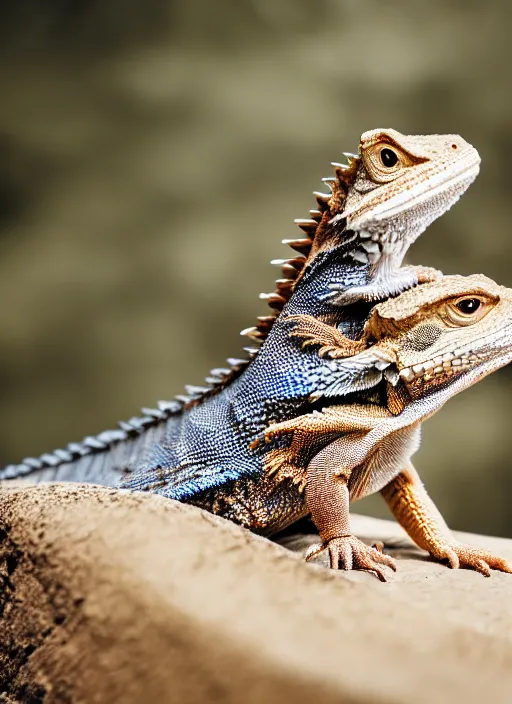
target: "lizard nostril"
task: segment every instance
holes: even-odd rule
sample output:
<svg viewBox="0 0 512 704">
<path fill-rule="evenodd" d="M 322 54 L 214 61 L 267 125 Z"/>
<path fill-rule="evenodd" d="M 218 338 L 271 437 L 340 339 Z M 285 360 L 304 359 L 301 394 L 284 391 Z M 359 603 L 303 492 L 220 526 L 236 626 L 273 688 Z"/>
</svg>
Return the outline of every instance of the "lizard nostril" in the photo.
<svg viewBox="0 0 512 704">
<path fill-rule="evenodd" d="M 452 149 L 456 150 L 458 148 L 457 144 L 453 143 L 451 145 Z"/>
</svg>

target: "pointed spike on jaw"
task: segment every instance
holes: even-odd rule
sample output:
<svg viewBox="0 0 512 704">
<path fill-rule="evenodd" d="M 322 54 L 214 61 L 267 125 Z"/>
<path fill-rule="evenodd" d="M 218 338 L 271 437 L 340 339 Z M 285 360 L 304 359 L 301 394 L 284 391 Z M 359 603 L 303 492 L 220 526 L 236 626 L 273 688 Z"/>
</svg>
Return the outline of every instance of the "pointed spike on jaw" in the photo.
<svg viewBox="0 0 512 704">
<path fill-rule="evenodd" d="M 310 209 L 310 214 L 313 219 L 321 219 L 322 215 L 321 211 L 320 211 L 316 209 Z"/>
<path fill-rule="evenodd" d="M 342 164 L 337 162 L 331 162 L 331 166 L 335 168 L 335 169 L 339 169 L 343 171 L 346 170 L 347 170 L 351 167 L 350 166 L 346 164 Z"/>
<path fill-rule="evenodd" d="M 359 158 L 359 156 L 360 155 L 349 152 L 343 152 L 343 154 L 346 158 L 350 160 Z"/>
</svg>

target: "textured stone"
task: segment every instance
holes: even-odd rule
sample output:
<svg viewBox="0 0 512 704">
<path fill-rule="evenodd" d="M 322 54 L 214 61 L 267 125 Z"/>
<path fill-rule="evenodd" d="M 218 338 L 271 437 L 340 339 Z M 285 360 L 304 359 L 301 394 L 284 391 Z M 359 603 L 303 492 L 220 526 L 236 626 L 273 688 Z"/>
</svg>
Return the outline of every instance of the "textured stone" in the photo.
<svg viewBox="0 0 512 704">
<path fill-rule="evenodd" d="M 176 702 L 281 703 L 388 702 L 509 702 L 512 689 L 512 576 L 494 573 L 489 580 L 468 571 L 454 571 L 425 559 L 393 522 L 354 518 L 355 533 L 367 540 L 382 540 L 398 560 L 398 572 L 384 585 L 369 575 L 336 573 L 302 562 L 294 551 L 305 549 L 315 536 L 290 535 L 277 545 L 199 510 L 158 497 L 93 487 L 53 485 L 34 488 L 17 484 L 0 489 L 0 689 L 5 701 L 56 702 Z M 512 558 L 511 541 L 471 536 L 472 540 Z"/>
</svg>

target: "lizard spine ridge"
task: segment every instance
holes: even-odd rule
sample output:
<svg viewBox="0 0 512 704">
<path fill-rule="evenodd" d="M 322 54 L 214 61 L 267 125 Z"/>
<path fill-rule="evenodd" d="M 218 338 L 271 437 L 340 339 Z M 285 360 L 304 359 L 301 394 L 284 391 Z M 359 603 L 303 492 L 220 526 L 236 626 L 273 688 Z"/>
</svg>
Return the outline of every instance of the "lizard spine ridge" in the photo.
<svg viewBox="0 0 512 704">
<path fill-rule="evenodd" d="M 260 348 L 286 303 L 292 295 L 295 284 L 303 273 L 324 215 L 330 213 L 330 204 L 335 203 L 337 212 L 341 212 L 347 191 L 355 176 L 359 159 L 357 155 L 346 153 L 348 164 L 332 162 L 336 176 L 322 179 L 330 188 L 331 193 L 314 192 L 319 209 L 310 210 L 310 218 L 294 220 L 306 236 L 299 239 L 282 240 L 300 255 L 286 260 L 272 260 L 272 264 L 281 266 L 282 278 L 277 279 L 275 293 L 260 294 L 260 298 L 267 301 L 272 314 L 258 317 L 256 326 L 245 329 L 240 333 L 250 338 L 258 347 L 244 347 L 247 358 L 227 358 L 228 367 L 212 369 L 205 379 L 206 386 L 185 385 L 186 394 L 177 394 L 172 401 L 159 401 L 156 408 L 141 407 L 142 415 L 118 422 L 118 428 L 103 431 L 96 435 L 86 436 L 81 442 L 71 442 L 65 447 L 34 457 L 25 458 L 21 463 L 8 465 L 0 470 L 0 480 L 22 477 L 34 471 L 54 467 L 77 460 L 92 454 L 107 451 L 119 443 L 134 439 L 150 428 L 158 425 L 209 397 L 218 393 L 240 375 L 257 355 Z"/>
</svg>

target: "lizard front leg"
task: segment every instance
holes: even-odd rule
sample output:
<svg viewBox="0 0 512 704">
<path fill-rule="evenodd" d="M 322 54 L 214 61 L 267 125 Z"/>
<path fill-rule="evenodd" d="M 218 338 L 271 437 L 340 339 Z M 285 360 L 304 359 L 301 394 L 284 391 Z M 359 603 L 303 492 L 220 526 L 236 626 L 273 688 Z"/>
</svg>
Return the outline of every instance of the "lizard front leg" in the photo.
<svg viewBox="0 0 512 704">
<path fill-rule="evenodd" d="M 268 426 L 265 431 L 265 441 L 269 442 L 288 434 L 292 435 L 289 445 L 271 450 L 265 455 L 265 467 L 269 474 L 274 475 L 278 481 L 288 478 L 302 490 L 308 481 L 307 472 L 304 471 L 315 450 L 315 443 L 347 432 L 351 440 L 350 447 L 356 452 L 351 456 L 359 458 L 356 462 L 361 461 L 355 440 L 374 428 L 384 419 L 388 419 L 391 415 L 388 410 L 378 406 L 353 404 L 342 406 L 333 406 Z M 263 438 L 258 438 L 249 446 L 254 449 L 261 445 Z M 346 448 L 349 452 L 347 443 Z"/>
<path fill-rule="evenodd" d="M 350 533 L 349 504 L 350 499 L 348 485 L 351 473 L 346 457 L 350 438 L 340 438 L 319 452 L 308 465 L 307 474 L 307 482 L 305 490 L 306 505 L 319 532 L 321 543 L 311 547 L 306 556 L 306 560 L 310 560 L 324 550 L 328 551 L 331 568 L 349 570 L 353 569 L 367 571 L 375 574 L 382 582 L 387 580 L 380 566 L 385 565 L 395 570 L 395 560 L 381 552 L 375 547 L 368 546 Z"/>
<path fill-rule="evenodd" d="M 503 559 L 486 550 L 457 542 L 427 492 L 414 467 L 410 464 L 380 492 L 398 521 L 418 546 L 427 551 L 438 560 L 447 560 L 451 568 L 466 568 L 473 569 L 486 576 L 490 576 L 490 569 L 512 573 L 512 566 Z"/>
</svg>

